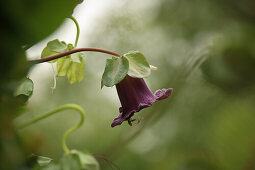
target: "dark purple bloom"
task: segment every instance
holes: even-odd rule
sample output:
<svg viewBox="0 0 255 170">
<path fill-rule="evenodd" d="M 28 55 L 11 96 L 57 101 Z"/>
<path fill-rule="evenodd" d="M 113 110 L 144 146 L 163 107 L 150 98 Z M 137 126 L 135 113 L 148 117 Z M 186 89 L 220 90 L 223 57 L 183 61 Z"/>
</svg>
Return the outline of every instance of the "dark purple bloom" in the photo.
<svg viewBox="0 0 255 170">
<path fill-rule="evenodd" d="M 155 102 L 159 100 L 165 99 L 171 95 L 173 88 L 158 90 L 153 94 L 146 84 L 143 78 L 134 78 L 127 75 L 121 82 L 116 85 L 117 92 L 121 103 L 122 107 L 118 108 L 120 113 L 118 117 L 114 119 L 112 124 L 110 125 L 113 127 L 119 125 L 121 125 L 123 121 L 128 121 L 130 122 L 132 116 L 137 112 L 144 108 L 149 107 Z"/>
</svg>

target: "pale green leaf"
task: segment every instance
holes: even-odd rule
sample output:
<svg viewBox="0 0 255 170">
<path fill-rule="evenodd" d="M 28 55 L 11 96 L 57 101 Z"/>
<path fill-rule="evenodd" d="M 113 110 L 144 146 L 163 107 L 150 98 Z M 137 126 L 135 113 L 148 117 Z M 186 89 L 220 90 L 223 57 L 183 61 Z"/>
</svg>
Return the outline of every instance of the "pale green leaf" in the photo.
<svg viewBox="0 0 255 170">
<path fill-rule="evenodd" d="M 62 165 L 56 164 L 50 163 L 52 164 L 50 164 L 46 166 L 40 167 L 33 170 L 63 170 L 61 166 Z"/>
<path fill-rule="evenodd" d="M 33 93 L 33 91 L 34 85 L 32 80 L 28 78 L 25 78 L 22 82 L 18 87 L 14 93 L 14 97 L 15 96 L 23 95 L 28 97 L 27 98 L 31 97 Z"/>
<path fill-rule="evenodd" d="M 72 62 L 71 61 L 70 56 L 66 56 L 66 57 L 59 58 L 57 61 L 57 76 L 60 77 L 66 76 L 68 70 L 71 65 Z"/>
<path fill-rule="evenodd" d="M 56 66 L 57 68 L 57 75 L 58 77 L 62 77 L 67 76 L 68 79 L 71 84 L 76 83 L 74 82 L 79 82 L 83 79 L 84 75 L 84 67 L 85 63 L 83 58 L 84 56 L 85 55 L 81 52 L 79 52 L 54 60 L 49 62 L 57 62 Z M 41 56 L 43 58 L 51 56 L 70 50 L 74 48 L 75 47 L 71 44 L 67 44 L 64 42 L 62 41 L 61 43 L 60 41 L 56 39 L 57 40 L 50 41 L 44 49 Z"/>
<path fill-rule="evenodd" d="M 99 164 L 95 158 L 90 154 L 81 152 L 81 151 L 76 150 L 72 150 L 70 153 L 70 154 L 75 155 L 77 155 L 79 159 L 81 168 L 87 170 L 99 170 L 100 168 Z"/>
<path fill-rule="evenodd" d="M 78 155 L 74 154 L 63 154 L 65 155 L 61 158 L 60 162 L 61 170 L 80 170 L 82 169 L 80 163 L 80 161 Z"/>
<path fill-rule="evenodd" d="M 63 41 L 60 42 L 58 39 L 54 39 L 56 40 L 53 40 L 49 42 L 48 41 L 47 47 L 52 51 L 60 53 L 67 51 L 67 44 Z"/>
<path fill-rule="evenodd" d="M 125 57 L 121 57 L 119 58 L 107 59 L 105 69 L 102 77 L 102 81 L 101 86 L 106 85 L 104 86 L 111 87 L 117 84 L 122 80 L 124 79 L 128 72 L 129 64 L 128 65 L 128 61 Z"/>
<path fill-rule="evenodd" d="M 45 58 L 58 54 L 57 52 L 52 51 L 46 46 L 43 50 L 41 54 L 41 58 Z M 57 61 L 55 60 L 51 60 L 53 61 L 48 61 L 49 63 L 53 63 Z"/>
<path fill-rule="evenodd" d="M 141 78 L 148 77 L 150 75 L 151 71 L 150 66 L 147 61 L 143 54 L 137 51 L 132 51 L 122 55 L 127 58 L 129 62 L 129 66 L 128 75 L 135 78 Z"/>
<path fill-rule="evenodd" d="M 76 82 L 80 82 L 82 79 L 83 81 L 84 73 L 85 62 L 82 58 L 81 63 L 73 62 L 71 62 L 70 66 L 67 71 L 67 76 L 70 83 L 72 84 Z"/>
<path fill-rule="evenodd" d="M 68 50 L 68 47 L 65 42 L 62 41 L 61 43 L 58 39 L 55 40 L 53 40 L 47 43 L 47 45 L 43 50 L 41 54 L 41 58 L 46 58 L 60 53 L 64 52 Z M 56 60 L 49 61 L 49 63 L 53 63 L 56 62 L 57 58 Z"/>
<path fill-rule="evenodd" d="M 81 63 L 81 60 L 82 62 L 84 55 L 85 57 L 84 53 L 80 52 L 75 53 L 71 54 L 71 59 L 72 61 L 77 63 Z"/>
<path fill-rule="evenodd" d="M 41 166 L 45 166 L 49 164 L 51 164 L 49 163 L 53 160 L 52 159 L 47 157 L 41 156 L 37 156 L 37 163 Z"/>
</svg>

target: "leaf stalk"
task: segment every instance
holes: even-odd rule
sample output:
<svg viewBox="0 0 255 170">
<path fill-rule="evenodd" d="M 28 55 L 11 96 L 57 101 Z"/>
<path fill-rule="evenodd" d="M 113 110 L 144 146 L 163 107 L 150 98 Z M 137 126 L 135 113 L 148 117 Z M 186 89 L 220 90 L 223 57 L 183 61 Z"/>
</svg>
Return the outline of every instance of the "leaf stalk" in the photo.
<svg viewBox="0 0 255 170">
<path fill-rule="evenodd" d="M 19 129 L 21 129 L 31 125 L 39 121 L 49 117 L 61 111 L 68 109 L 73 109 L 79 112 L 80 114 L 80 122 L 66 131 L 63 136 L 62 139 L 62 144 L 63 150 L 67 153 L 71 152 L 70 151 L 67 146 L 66 143 L 66 138 L 73 132 L 82 126 L 85 120 L 85 113 L 84 109 L 80 106 L 75 104 L 68 104 L 61 106 L 51 111 L 41 115 L 18 126 Z"/>
</svg>

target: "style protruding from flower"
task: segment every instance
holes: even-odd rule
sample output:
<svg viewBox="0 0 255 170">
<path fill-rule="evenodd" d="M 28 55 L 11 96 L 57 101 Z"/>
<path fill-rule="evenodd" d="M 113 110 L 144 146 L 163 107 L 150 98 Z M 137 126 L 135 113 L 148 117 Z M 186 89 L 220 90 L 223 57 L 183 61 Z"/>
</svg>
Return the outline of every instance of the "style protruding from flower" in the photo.
<svg viewBox="0 0 255 170">
<path fill-rule="evenodd" d="M 143 78 L 134 78 L 127 75 L 126 76 L 120 83 L 116 84 L 116 87 L 117 91 L 122 107 L 118 108 L 120 113 L 118 117 L 114 119 L 110 127 L 114 127 L 118 125 L 121 125 L 123 121 L 125 121 L 132 122 L 131 117 L 137 112 L 138 112 L 143 109 L 151 106 L 156 101 L 168 98 L 171 94 L 173 90 L 172 88 L 158 90 L 153 94 L 146 84 Z"/>
</svg>

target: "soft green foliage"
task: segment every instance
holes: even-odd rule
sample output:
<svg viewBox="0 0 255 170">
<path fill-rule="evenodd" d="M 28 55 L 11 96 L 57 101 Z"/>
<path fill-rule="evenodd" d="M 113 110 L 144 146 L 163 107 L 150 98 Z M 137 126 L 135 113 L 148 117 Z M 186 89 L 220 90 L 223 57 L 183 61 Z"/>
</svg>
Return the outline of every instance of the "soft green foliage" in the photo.
<svg viewBox="0 0 255 170">
<path fill-rule="evenodd" d="M 53 51 L 56 52 L 61 53 L 66 51 L 67 49 L 67 44 L 63 41 L 60 42 L 58 39 L 54 39 L 56 40 L 53 40 L 49 42 L 48 41 L 47 47 L 50 48 L 48 49 Z"/>
<path fill-rule="evenodd" d="M 95 158 L 90 154 L 81 152 L 82 151 L 75 150 L 71 150 L 70 153 L 73 156 L 71 157 L 77 156 L 79 160 L 80 167 L 83 169 L 88 170 L 99 170 L 100 168 L 99 169 L 99 164 Z"/>
<path fill-rule="evenodd" d="M 84 74 L 85 61 L 82 59 L 81 58 L 80 63 L 75 62 L 71 62 L 69 67 L 67 71 L 67 76 L 70 83 L 72 84 L 76 82 L 79 82 L 83 80 Z"/>
<path fill-rule="evenodd" d="M 26 167 L 26 169 L 37 170 L 41 170 L 50 169 L 49 166 L 50 168 L 53 164 L 52 163 L 53 161 L 54 160 L 48 157 L 41 156 L 33 154 L 27 158 L 25 167 L 24 168 Z"/>
<path fill-rule="evenodd" d="M 76 82 L 80 82 L 83 78 L 84 76 L 84 72 L 85 62 L 83 58 L 84 54 L 80 52 L 78 52 L 61 58 L 50 61 L 48 62 L 54 63 L 52 62 L 57 62 L 56 66 L 57 68 L 57 76 L 59 77 L 63 77 L 67 76 L 69 82 L 72 84 Z M 49 42 L 48 42 L 47 46 L 43 49 L 41 56 L 41 58 L 45 58 L 61 53 L 68 51 L 73 49 L 75 47 L 71 44 L 67 44 L 63 41 L 58 41 L 60 40 L 56 39 Z"/>
<path fill-rule="evenodd" d="M 101 84 L 101 88 L 104 85 L 108 87 L 111 87 L 119 83 L 127 74 L 132 77 L 137 78 L 142 78 L 150 76 L 151 70 L 157 70 L 157 67 L 151 66 L 148 63 L 144 55 L 137 51 L 131 51 L 118 58 L 115 57 L 111 59 L 107 59 L 105 69 L 102 77 Z"/>
<path fill-rule="evenodd" d="M 105 70 L 104 71 L 101 82 L 101 87 L 104 85 L 108 87 L 111 87 L 115 85 L 125 78 L 125 77 L 128 72 L 129 65 L 128 61 L 125 57 L 121 57 L 117 58 L 115 57 L 111 59 L 107 59 L 106 62 Z"/>
<path fill-rule="evenodd" d="M 85 62 L 81 54 L 77 54 L 77 55 L 63 57 L 58 59 L 57 62 L 57 72 L 58 72 L 57 76 L 62 77 L 68 76 L 67 77 L 68 79 L 71 84 L 75 83 L 76 82 L 80 82 L 82 79 L 83 81 L 84 73 Z"/>
<path fill-rule="evenodd" d="M 66 76 L 67 74 L 67 72 L 69 68 L 72 63 L 70 56 L 64 56 L 66 57 L 59 58 L 57 61 L 57 76 L 62 77 Z"/>
<path fill-rule="evenodd" d="M 99 170 L 99 164 L 95 158 L 90 154 L 81 152 L 82 151 L 75 150 L 71 150 L 70 153 L 68 153 L 64 154 L 60 160 L 56 162 L 52 163 L 50 163 L 52 159 L 48 158 L 39 156 L 37 158 L 37 162 L 38 162 L 40 166 L 39 167 L 37 166 L 33 169 L 38 170 Z M 40 160 L 40 164 L 39 162 Z"/>
<path fill-rule="evenodd" d="M 59 53 L 51 50 L 46 46 L 43 50 L 41 54 L 41 58 L 46 58 L 50 56 L 52 56 L 57 54 Z M 57 61 L 55 60 L 51 60 L 53 61 L 48 61 L 49 63 L 53 63 Z"/>
<path fill-rule="evenodd" d="M 20 110 L 19 109 L 24 103 L 20 101 L 21 96 L 26 97 L 25 95 L 20 95 L 14 98 L 13 95 L 19 84 L 18 82 L 27 76 L 29 69 L 31 65 L 27 61 L 25 50 L 38 43 L 56 30 L 63 22 L 66 17 L 71 15 L 75 6 L 76 6 L 79 0 L 63 0 L 59 1 L 45 0 L 36 2 L 32 0 L 21 1 L 17 0 L 13 0 L 11 1 L 0 1 L 1 12 L 0 16 L 1 20 L 0 36 L 2 42 L 0 47 L 1 55 L 0 70 L 2 74 L 0 80 L 0 134 L 1 138 L 0 143 L 0 169 L 23 169 L 18 167 L 21 165 L 24 160 L 27 153 L 27 149 L 23 144 L 17 132 L 13 127 L 13 120 L 14 118 Z"/>
<path fill-rule="evenodd" d="M 61 43 L 58 39 L 54 39 L 56 40 L 53 40 L 47 43 L 47 45 L 43 50 L 41 54 L 41 58 L 46 58 L 60 53 L 64 52 L 68 50 L 68 47 L 66 43 L 62 41 Z M 53 63 L 57 61 L 55 60 L 53 60 L 48 62 Z"/>
<path fill-rule="evenodd" d="M 127 58 L 129 62 L 129 66 L 128 75 L 132 77 L 138 78 L 142 78 L 147 77 L 150 75 L 151 71 L 150 66 L 147 61 L 143 54 L 137 51 L 131 51 L 127 53 L 123 55 L 123 56 Z"/>
<path fill-rule="evenodd" d="M 53 160 L 52 159 L 47 157 L 41 156 L 37 156 L 37 163 L 41 166 L 45 166 L 49 164 L 51 164 L 49 163 Z"/>
<path fill-rule="evenodd" d="M 71 54 L 71 59 L 73 62 L 80 63 L 82 62 L 82 58 L 85 56 L 84 53 L 80 52 L 76 52 L 78 53 Z"/>
<path fill-rule="evenodd" d="M 24 96 L 27 98 L 25 99 L 29 99 L 32 96 L 34 87 L 33 81 L 31 79 L 27 78 L 25 78 L 18 87 L 14 93 L 14 96 Z"/>
<path fill-rule="evenodd" d="M 60 161 L 60 165 L 62 170 L 70 170 L 77 169 L 77 170 L 81 169 L 80 160 L 79 161 L 79 156 L 75 154 L 64 154 L 61 160 Z"/>
</svg>

